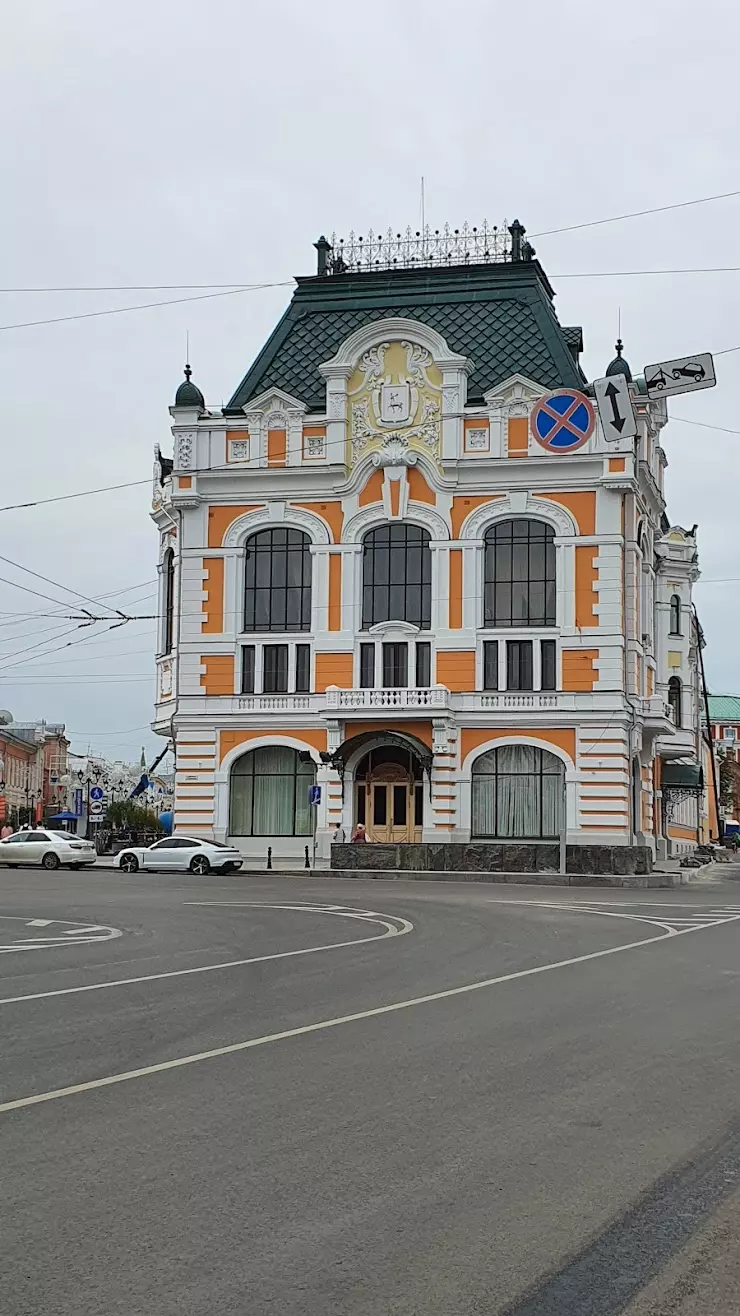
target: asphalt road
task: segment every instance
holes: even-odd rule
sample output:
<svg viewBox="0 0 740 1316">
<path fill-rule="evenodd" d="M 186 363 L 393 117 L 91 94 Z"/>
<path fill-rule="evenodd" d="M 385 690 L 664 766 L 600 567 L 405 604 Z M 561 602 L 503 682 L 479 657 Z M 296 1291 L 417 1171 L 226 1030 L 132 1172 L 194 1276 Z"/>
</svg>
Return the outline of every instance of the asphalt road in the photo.
<svg viewBox="0 0 740 1316">
<path fill-rule="evenodd" d="M 740 1157 L 738 1005 L 740 998 L 740 868 L 731 867 L 720 884 L 670 891 L 609 891 L 264 877 L 127 876 L 111 870 L 54 874 L 0 871 L 0 1310 L 19 1316 L 232 1316 L 670 1316 L 727 1316 L 740 1310 L 740 1268 L 727 1259 L 738 1252 Z"/>
</svg>

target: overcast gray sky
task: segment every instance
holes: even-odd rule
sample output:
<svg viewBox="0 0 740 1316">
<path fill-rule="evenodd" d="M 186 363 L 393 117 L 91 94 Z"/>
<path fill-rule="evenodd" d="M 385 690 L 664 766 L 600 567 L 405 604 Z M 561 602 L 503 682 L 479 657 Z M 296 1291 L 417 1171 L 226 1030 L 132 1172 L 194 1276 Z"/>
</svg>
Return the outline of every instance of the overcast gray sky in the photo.
<svg viewBox="0 0 740 1316">
<path fill-rule="evenodd" d="M 312 272 L 318 234 L 419 223 L 420 175 L 426 178 L 426 218 L 433 224 L 521 219 L 531 233 L 740 188 L 736 53 L 740 19 L 732 3 L 533 0 L 525 7 L 480 0 L 377 0 L 367 7 L 338 3 L 130 0 L 122 7 L 91 0 L 6 0 L 0 53 L 1 163 L 0 276 L 1 287 L 280 281 Z M 170 450 L 168 405 L 180 378 L 188 329 L 195 378 L 212 406 L 228 398 L 289 299 L 290 289 L 280 288 L 110 317 L 0 332 L 3 443 L 0 504 L 150 477 L 154 442 Z M 640 278 L 564 278 L 587 272 L 739 265 L 738 199 L 533 240 L 555 287 L 560 322 L 584 325 L 586 370 L 593 378 L 612 359 L 618 313 L 632 370 L 657 359 L 740 345 L 739 273 Z M 0 704 L 19 717 L 67 721 L 75 745 L 131 757 L 162 744 L 151 734 L 153 622 L 141 621 L 112 632 L 62 634 L 73 622 L 9 615 L 48 609 L 45 600 L 0 583 Z M 150 487 L 0 514 L 0 553 L 90 596 L 125 589 L 119 603 L 135 612 L 152 612 L 157 537 L 148 516 Z M 708 639 L 707 668 L 713 690 L 737 691 L 738 583 L 713 583 L 737 573 L 737 436 L 674 422 L 667 430 L 669 517 L 687 526 L 699 522 L 703 576 L 695 594 Z M 0 326 L 186 294 L 125 292 L 0 295 Z M 718 388 L 672 401 L 671 415 L 740 430 L 739 353 L 718 359 Z M 0 575 L 60 599 L 64 594 L 0 562 Z M 85 643 L 45 656 L 55 645 Z"/>
</svg>

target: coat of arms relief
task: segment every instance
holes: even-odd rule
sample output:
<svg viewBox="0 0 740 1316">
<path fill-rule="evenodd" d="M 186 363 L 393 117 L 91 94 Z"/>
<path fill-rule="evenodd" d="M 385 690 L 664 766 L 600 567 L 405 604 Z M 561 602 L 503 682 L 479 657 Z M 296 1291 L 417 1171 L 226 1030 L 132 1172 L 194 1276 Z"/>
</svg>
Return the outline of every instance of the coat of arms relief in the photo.
<svg viewBox="0 0 740 1316">
<path fill-rule="evenodd" d="M 364 352 L 348 384 L 350 421 L 351 465 L 368 451 L 387 448 L 395 452 L 410 449 L 424 450 L 436 460 L 440 453 L 442 381 L 441 373 L 428 350 L 418 344 L 403 341 L 381 343 Z"/>
</svg>

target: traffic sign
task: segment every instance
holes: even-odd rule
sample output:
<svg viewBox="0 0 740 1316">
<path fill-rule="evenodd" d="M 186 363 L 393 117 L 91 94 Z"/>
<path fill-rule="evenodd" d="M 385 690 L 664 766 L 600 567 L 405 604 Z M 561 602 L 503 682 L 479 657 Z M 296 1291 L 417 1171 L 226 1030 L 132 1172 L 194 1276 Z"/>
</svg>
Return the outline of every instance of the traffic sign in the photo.
<svg viewBox="0 0 740 1316">
<path fill-rule="evenodd" d="M 717 384 L 712 355 L 708 353 L 687 357 L 646 366 L 644 372 L 648 396 L 653 400 L 679 393 L 712 387 Z"/>
<path fill-rule="evenodd" d="M 560 389 L 539 400 L 532 412 L 530 423 L 533 436 L 542 447 L 554 454 L 569 453 L 583 446 L 591 436 L 595 421 L 594 412 L 591 402 L 579 391 L 572 389 Z"/>
<path fill-rule="evenodd" d="M 309 787 L 309 804 L 315 806 L 319 805 L 321 801 L 321 787 L 317 785 L 313 785 Z"/>
<path fill-rule="evenodd" d="M 98 800 L 91 800 L 89 807 L 89 812 L 91 816 L 102 814 L 104 807 L 102 801 Z"/>
<path fill-rule="evenodd" d="M 637 421 L 632 405 L 627 378 L 621 374 L 592 381 L 605 439 L 609 442 L 618 442 L 622 439 L 629 439 L 637 435 L 638 431 Z"/>
<path fill-rule="evenodd" d="M 104 789 L 98 785 L 90 787 L 90 801 L 102 801 L 104 797 Z"/>
</svg>

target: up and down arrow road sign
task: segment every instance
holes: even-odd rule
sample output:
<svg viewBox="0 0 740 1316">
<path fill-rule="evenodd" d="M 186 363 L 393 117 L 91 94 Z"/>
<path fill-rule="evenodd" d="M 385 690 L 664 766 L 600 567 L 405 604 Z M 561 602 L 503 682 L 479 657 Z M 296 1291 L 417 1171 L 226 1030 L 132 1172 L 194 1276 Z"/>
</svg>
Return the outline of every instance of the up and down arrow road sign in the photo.
<svg viewBox="0 0 740 1316">
<path fill-rule="evenodd" d="M 605 437 L 608 442 L 616 443 L 633 438 L 638 432 L 637 420 L 633 408 L 627 379 L 623 374 L 620 374 L 595 380 L 593 386 L 599 414 Z"/>
</svg>

